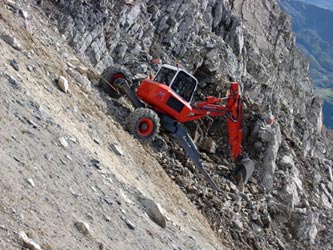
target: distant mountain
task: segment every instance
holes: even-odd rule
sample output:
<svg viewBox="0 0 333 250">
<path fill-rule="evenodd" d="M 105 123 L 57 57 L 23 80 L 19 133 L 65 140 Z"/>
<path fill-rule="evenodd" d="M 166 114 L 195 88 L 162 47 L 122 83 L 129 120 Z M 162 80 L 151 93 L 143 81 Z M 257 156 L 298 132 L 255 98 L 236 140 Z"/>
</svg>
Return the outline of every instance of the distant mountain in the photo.
<svg viewBox="0 0 333 250">
<path fill-rule="evenodd" d="M 333 10 L 333 1 L 331 0 L 300 0 L 300 1 L 313 5 L 317 6 L 322 8 L 329 9 Z"/>
<path fill-rule="evenodd" d="M 292 16 L 292 22 L 293 30 L 296 34 L 296 38 L 298 46 L 302 50 L 309 61 L 310 65 L 309 73 L 313 81 L 317 93 L 325 99 L 323 110 L 324 116 L 324 123 L 326 127 L 333 128 L 333 26 L 333 0 L 304 0 L 300 1 L 290 0 L 278 0 L 281 6 L 281 8 Z M 326 9 L 319 7 L 318 6 L 326 7 Z M 313 4 L 304 3 L 306 2 L 312 3 Z"/>
</svg>

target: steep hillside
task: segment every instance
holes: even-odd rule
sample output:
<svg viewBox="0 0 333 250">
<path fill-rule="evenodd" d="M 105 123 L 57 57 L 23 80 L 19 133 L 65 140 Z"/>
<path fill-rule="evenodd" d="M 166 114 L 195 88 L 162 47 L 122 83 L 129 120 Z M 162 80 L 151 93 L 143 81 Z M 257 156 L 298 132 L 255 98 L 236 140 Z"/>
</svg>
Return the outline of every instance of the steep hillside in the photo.
<svg viewBox="0 0 333 250">
<path fill-rule="evenodd" d="M 1 2 L 0 29 L 1 57 L 0 74 L 3 85 L 1 92 L 1 158 L 0 248 L 59 249 L 320 249 L 332 249 L 332 207 L 333 203 L 332 148 L 321 136 L 322 123 L 321 100 L 314 94 L 307 72 L 308 63 L 296 47 L 289 17 L 280 11 L 278 4 L 273 0 L 245 1 L 240 0 L 156 1 L 141 0 L 111 1 L 82 0 L 16 1 Z M 126 98 L 115 99 L 108 96 L 97 86 L 100 73 L 120 64 L 133 74 L 150 72 L 150 60 L 158 56 L 166 63 L 179 65 L 194 73 L 201 83 L 196 100 L 208 94 L 223 96 L 231 80 L 241 82 L 247 107 L 244 116 L 244 148 L 256 163 L 256 170 L 243 192 L 239 192 L 233 181 L 225 177 L 234 169 L 227 144 L 226 123 L 223 118 L 186 124 L 193 135 L 196 130 L 216 141 L 216 153 L 200 153 L 203 164 L 218 186 L 219 192 L 213 192 L 204 178 L 198 173 L 179 146 L 163 133 L 148 145 L 142 145 L 123 129 L 128 115 L 133 109 Z M 55 83 L 61 74 L 69 80 L 69 92 L 63 93 Z M 275 121 L 272 125 L 266 118 L 275 115 Z M 163 209 L 152 209 L 158 202 Z"/>
<path fill-rule="evenodd" d="M 22 2 L 13 4 L 10 0 L 0 4 L 0 79 L 2 86 L 0 93 L 0 142 L 0 249 L 51 249 L 223 249 L 221 241 L 216 239 L 207 222 L 163 171 L 156 160 L 151 157 L 152 151 L 148 148 L 144 148 L 127 133 L 122 128 L 112 117 L 106 105 L 114 105 L 112 101 L 96 89 L 94 85 L 83 85 L 91 82 L 77 72 L 81 82 L 67 74 L 65 69 L 70 69 L 69 65 L 82 65 L 71 49 L 38 8 Z M 163 210 L 165 218 L 157 224 L 147 216 L 149 210 L 145 208 L 145 197 L 152 199 L 153 203 L 148 208 L 159 202 Z M 53 81 L 63 74 L 69 81 L 69 93 L 62 92 Z M 167 228 L 162 228 L 163 220 Z"/>
<path fill-rule="evenodd" d="M 333 65 L 333 34 L 331 26 L 333 19 L 333 10 L 323 9 L 311 4 L 303 3 L 299 1 L 281 0 L 279 2 L 286 12 L 287 12 L 291 15 L 293 24 L 293 30 L 295 31 L 297 39 L 296 40 L 298 45 L 305 54 L 308 59 L 310 64 L 309 73 L 313 81 L 316 91 L 321 97 L 325 99 L 324 108 L 324 124 L 331 129 L 333 126 L 333 95 L 332 91 L 333 87 L 333 75 L 332 71 Z"/>
</svg>

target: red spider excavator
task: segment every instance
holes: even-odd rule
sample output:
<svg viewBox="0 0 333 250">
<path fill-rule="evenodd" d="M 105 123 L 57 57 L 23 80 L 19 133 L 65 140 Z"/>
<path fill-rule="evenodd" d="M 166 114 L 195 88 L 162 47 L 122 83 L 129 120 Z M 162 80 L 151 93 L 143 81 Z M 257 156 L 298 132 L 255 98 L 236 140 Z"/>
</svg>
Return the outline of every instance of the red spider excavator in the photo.
<svg viewBox="0 0 333 250">
<path fill-rule="evenodd" d="M 217 186 L 201 164 L 199 152 L 192 139 L 182 124 L 189 121 L 197 120 L 205 116 L 225 116 L 228 120 L 229 143 L 231 147 L 231 154 L 233 159 L 236 163 L 236 172 L 245 184 L 252 174 L 254 167 L 254 163 L 243 154 L 241 145 L 242 139 L 242 104 L 240 87 L 237 82 L 232 82 L 230 88 L 228 96 L 224 98 L 218 98 L 210 96 L 206 97 L 205 101 L 195 103 L 191 103 L 194 94 L 197 88 L 198 83 L 197 79 L 183 69 L 164 64 L 162 65 L 153 79 L 147 78 L 141 81 L 135 93 L 130 87 L 130 82 L 125 73 L 117 70 L 106 69 L 102 75 L 102 80 L 101 82 L 108 91 L 116 92 L 127 95 L 136 109 L 130 115 L 127 123 L 128 129 L 133 136 L 143 143 L 149 143 L 159 132 L 160 127 L 169 132 L 172 137 L 176 138 L 187 154 L 214 189 L 217 190 Z"/>
</svg>

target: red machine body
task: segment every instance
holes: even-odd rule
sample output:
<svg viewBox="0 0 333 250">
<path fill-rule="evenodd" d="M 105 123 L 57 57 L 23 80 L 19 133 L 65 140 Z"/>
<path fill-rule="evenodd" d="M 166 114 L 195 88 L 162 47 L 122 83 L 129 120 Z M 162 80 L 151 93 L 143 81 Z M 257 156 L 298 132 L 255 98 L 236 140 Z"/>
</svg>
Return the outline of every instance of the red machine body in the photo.
<svg viewBox="0 0 333 250">
<path fill-rule="evenodd" d="M 152 109 L 169 116 L 181 123 L 200 119 L 204 116 L 226 116 L 228 119 L 228 125 L 229 141 L 231 148 L 232 158 L 235 159 L 242 154 L 241 142 L 242 138 L 242 106 L 240 88 L 237 82 L 231 83 L 228 96 L 225 98 L 219 98 L 208 96 L 205 101 L 192 104 L 190 104 L 194 93 L 197 87 L 198 82 L 192 75 L 181 69 L 168 65 L 163 65 L 153 80 L 148 78 L 142 81 L 137 90 L 136 94 L 141 100 L 149 105 Z"/>
</svg>

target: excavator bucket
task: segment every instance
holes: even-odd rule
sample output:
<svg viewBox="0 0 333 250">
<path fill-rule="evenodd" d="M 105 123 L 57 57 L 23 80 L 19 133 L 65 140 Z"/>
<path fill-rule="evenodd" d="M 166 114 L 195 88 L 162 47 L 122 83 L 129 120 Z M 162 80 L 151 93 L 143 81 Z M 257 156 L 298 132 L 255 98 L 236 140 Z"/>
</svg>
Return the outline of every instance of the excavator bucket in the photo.
<svg viewBox="0 0 333 250">
<path fill-rule="evenodd" d="M 236 181 L 239 182 L 241 181 L 244 186 L 248 181 L 251 176 L 252 176 L 255 166 L 255 164 L 253 160 L 246 156 L 241 156 L 236 159 L 236 168 L 234 174 Z"/>
</svg>

